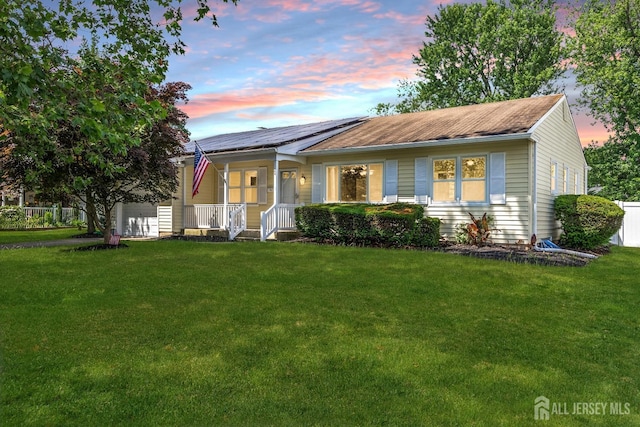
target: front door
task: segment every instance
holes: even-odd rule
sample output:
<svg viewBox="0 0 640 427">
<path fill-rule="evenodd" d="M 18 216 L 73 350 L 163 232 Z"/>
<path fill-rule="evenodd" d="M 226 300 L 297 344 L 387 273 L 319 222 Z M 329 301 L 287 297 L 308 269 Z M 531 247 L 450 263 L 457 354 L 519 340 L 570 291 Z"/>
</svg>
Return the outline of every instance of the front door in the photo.
<svg viewBox="0 0 640 427">
<path fill-rule="evenodd" d="M 280 170 L 280 204 L 296 204 L 297 175 L 297 170 Z"/>
</svg>

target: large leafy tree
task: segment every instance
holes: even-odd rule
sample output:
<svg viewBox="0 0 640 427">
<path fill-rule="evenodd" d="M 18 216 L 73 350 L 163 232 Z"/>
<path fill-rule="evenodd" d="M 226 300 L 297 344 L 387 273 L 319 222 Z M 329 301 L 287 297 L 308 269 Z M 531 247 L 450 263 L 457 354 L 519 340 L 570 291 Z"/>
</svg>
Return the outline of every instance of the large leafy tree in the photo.
<svg viewBox="0 0 640 427">
<path fill-rule="evenodd" d="M 169 104 L 149 95 L 150 85 L 157 85 L 164 81 L 170 53 L 183 54 L 181 0 L 95 0 L 87 2 L 64 0 L 53 2 L 38 0 L 0 0 L 0 150 L 7 166 L 17 163 L 6 160 L 7 156 L 21 158 L 20 165 L 29 164 L 28 168 L 2 168 L 3 179 L 22 185 L 39 182 L 73 182 L 73 192 L 91 194 L 93 185 L 102 177 L 114 178 L 123 172 L 123 162 L 114 162 L 114 156 L 126 157 L 130 151 L 141 146 L 156 124 L 167 117 Z M 217 25 L 207 0 L 195 0 L 198 7 L 196 20 L 208 17 Z M 71 151 L 52 159 L 49 154 L 56 150 L 64 138 L 74 147 Z M 74 171 L 79 155 L 92 166 Z M 69 50 L 83 40 L 80 49 Z M 238 0 L 221 0 L 234 3 Z"/>
<path fill-rule="evenodd" d="M 617 140 L 613 139 L 601 145 L 594 143 L 584 149 L 585 157 L 591 168 L 589 172 L 589 186 L 596 191 L 598 195 L 612 200 L 633 201 L 640 201 L 640 153 L 634 143 L 628 139 Z"/>
<path fill-rule="evenodd" d="M 572 40 L 572 56 L 577 82 L 582 87 L 581 100 L 595 118 L 603 122 L 612 133 L 611 139 L 601 147 L 592 146 L 584 150 L 589 164 L 593 169 L 590 173 L 590 185 L 600 187 L 602 196 L 622 200 L 640 200 L 640 101 L 640 16 L 640 2 L 636 0 L 620 0 L 614 1 L 588 0 L 578 12 L 574 25 L 576 33 Z"/>
<path fill-rule="evenodd" d="M 97 144 L 86 135 L 80 122 L 57 120 L 46 145 L 37 154 L 20 148 L 38 144 L 37 137 L 26 137 L 23 144 L 17 144 L 10 156 L 3 157 L 0 165 L 21 177 L 26 184 L 43 191 L 45 197 L 55 201 L 62 195 L 71 195 L 84 202 L 91 220 L 103 232 L 105 243 L 109 241 L 114 208 L 117 203 L 144 202 L 154 203 L 171 197 L 177 186 L 177 168 L 172 160 L 183 153 L 183 144 L 187 142 L 189 134 L 185 127 L 187 116 L 175 105 L 187 101 L 186 92 L 191 86 L 181 82 L 147 86 L 145 102 L 156 103 L 166 114 L 141 131 L 133 129 L 129 132 L 137 134 L 138 144 L 121 151 L 114 150 L 109 144 Z M 100 70 L 107 83 L 102 89 L 116 93 L 121 82 L 118 78 L 110 78 L 107 74 L 109 59 L 97 57 L 90 61 L 86 61 L 83 68 L 78 68 L 68 79 L 81 87 L 85 76 Z M 101 158 L 109 164 L 109 172 L 94 160 Z M 68 101 L 70 106 L 78 106 L 77 100 L 69 96 Z M 133 105 L 122 105 L 123 110 L 138 108 Z"/>
<path fill-rule="evenodd" d="M 400 83 L 398 93 L 400 99 L 397 104 L 380 104 L 375 108 L 378 114 L 401 113 L 528 97 L 535 94 L 546 94 L 559 91 L 553 84 L 563 75 L 562 33 L 556 29 L 556 9 L 554 0 L 489 0 L 485 3 L 462 4 L 456 3 L 439 7 L 437 15 L 426 18 L 426 40 L 418 54 L 412 58 L 418 68 L 416 81 L 405 80 Z"/>
</svg>

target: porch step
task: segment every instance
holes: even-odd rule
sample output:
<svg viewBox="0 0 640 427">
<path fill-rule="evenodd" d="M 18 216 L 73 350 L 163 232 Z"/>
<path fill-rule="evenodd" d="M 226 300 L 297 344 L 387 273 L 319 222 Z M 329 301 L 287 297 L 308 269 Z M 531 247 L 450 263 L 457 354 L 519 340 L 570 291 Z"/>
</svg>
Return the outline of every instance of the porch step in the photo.
<svg viewBox="0 0 640 427">
<path fill-rule="evenodd" d="M 260 241 L 260 230 L 249 229 L 241 232 L 235 239 L 237 241 Z"/>
</svg>

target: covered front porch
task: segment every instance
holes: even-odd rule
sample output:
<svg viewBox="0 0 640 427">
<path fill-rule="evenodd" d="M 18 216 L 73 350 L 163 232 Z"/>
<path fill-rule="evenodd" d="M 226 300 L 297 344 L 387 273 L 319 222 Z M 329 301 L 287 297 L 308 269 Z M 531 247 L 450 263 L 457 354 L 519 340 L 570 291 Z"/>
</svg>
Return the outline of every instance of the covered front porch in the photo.
<svg viewBox="0 0 640 427">
<path fill-rule="evenodd" d="M 301 204 L 279 204 L 271 206 L 268 210 L 260 212 L 260 228 L 249 228 L 247 218 L 247 205 L 243 204 L 201 204 L 185 206 L 184 219 L 184 234 L 213 234 L 226 237 L 230 240 L 234 240 L 240 236 L 254 237 L 264 241 L 271 238 L 285 240 L 282 235 L 278 236 L 280 232 L 291 232 L 296 230 L 295 217 L 295 208 Z"/>
</svg>

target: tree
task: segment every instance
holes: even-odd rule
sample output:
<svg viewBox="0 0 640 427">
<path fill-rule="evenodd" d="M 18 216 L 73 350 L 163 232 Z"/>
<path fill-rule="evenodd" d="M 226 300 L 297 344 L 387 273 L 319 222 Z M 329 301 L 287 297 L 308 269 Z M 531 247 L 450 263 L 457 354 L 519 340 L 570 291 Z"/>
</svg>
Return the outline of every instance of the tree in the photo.
<svg viewBox="0 0 640 427">
<path fill-rule="evenodd" d="M 592 168 L 589 175 L 589 184 L 602 188 L 598 194 L 608 198 L 626 201 L 640 201 L 640 102 L 640 8 L 640 2 L 633 0 L 603 1 L 589 0 L 578 10 L 574 24 L 575 34 L 571 40 L 572 58 L 577 82 L 581 88 L 582 105 L 588 107 L 592 116 L 604 123 L 613 134 L 609 141 L 600 147 L 593 145 L 585 149 L 586 160 Z"/>
<path fill-rule="evenodd" d="M 595 194 L 612 200 L 631 201 L 640 201 L 640 153 L 634 143 L 627 139 L 617 140 L 612 139 L 601 145 L 594 143 L 584 149 L 585 158 L 591 169 L 588 175 L 589 187 L 594 189 Z"/>
<path fill-rule="evenodd" d="M 636 0 L 622 0 L 612 1 L 588 0 L 578 12 L 575 22 L 575 35 L 572 39 L 572 62 L 575 67 L 576 80 L 582 89 L 581 95 L 584 105 L 588 107 L 593 116 L 604 123 L 614 133 L 616 140 L 633 139 L 633 145 L 637 145 L 640 128 L 640 45 L 640 2 Z"/>
<path fill-rule="evenodd" d="M 400 100 L 397 104 L 379 104 L 375 110 L 378 114 L 401 113 L 529 97 L 535 94 L 547 94 L 559 91 L 553 84 L 563 75 L 563 34 L 556 29 L 556 9 L 554 0 L 488 0 L 486 4 L 477 3 L 440 6 L 436 15 L 426 17 L 426 40 L 418 55 L 414 55 L 413 62 L 418 66 L 417 81 L 404 80 L 400 82 L 398 93 Z"/>
<path fill-rule="evenodd" d="M 184 44 L 181 40 L 181 0 L 95 0 L 86 3 L 73 0 L 53 2 L 37 0 L 0 0 L 0 148 L 3 177 L 18 184 L 39 183 L 52 185 L 73 182 L 73 191 L 78 194 L 95 195 L 93 187 L 103 177 L 109 180 L 122 176 L 125 164 L 113 160 L 126 158 L 130 151 L 142 146 L 144 137 L 152 132 L 152 128 L 170 113 L 162 102 L 149 94 L 149 85 L 157 85 L 164 81 L 170 53 L 184 53 Z M 196 0 L 198 6 L 196 20 L 211 16 L 208 0 Z M 78 51 L 69 52 L 66 48 L 82 38 L 84 42 Z M 52 159 L 51 155 L 63 143 L 71 148 Z M 153 16 L 161 9 L 163 22 L 157 24 Z M 77 170 L 79 156 L 89 164 Z M 6 165 L 30 165 L 11 168 Z M 212 16 L 213 25 L 217 25 L 216 18 Z"/>
<path fill-rule="evenodd" d="M 187 116 L 174 105 L 178 102 L 187 102 L 186 92 L 191 88 L 187 83 L 177 82 L 148 88 L 147 98 L 158 101 L 168 113 L 163 119 L 157 121 L 140 138 L 140 145 L 129 148 L 126 152 L 116 153 L 106 145 L 95 146 L 89 138 L 85 138 L 80 128 L 72 122 L 58 122 L 56 133 L 51 139 L 55 141 L 36 162 L 29 153 L 15 153 L 6 159 L 6 167 L 15 172 L 29 177 L 28 184 L 46 190 L 48 197 L 55 200 L 62 194 L 71 195 L 84 202 L 87 213 L 103 234 L 105 243 L 109 241 L 114 208 L 117 203 L 156 203 L 170 198 L 177 188 L 177 168 L 172 159 L 183 154 L 183 146 L 188 140 L 188 132 L 185 127 Z M 97 155 L 105 159 L 111 164 L 112 172 L 108 174 L 91 160 Z M 37 174 L 29 174 L 35 163 L 52 165 L 45 170 Z"/>
</svg>

